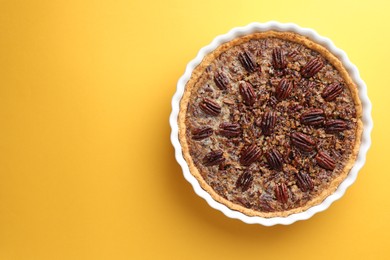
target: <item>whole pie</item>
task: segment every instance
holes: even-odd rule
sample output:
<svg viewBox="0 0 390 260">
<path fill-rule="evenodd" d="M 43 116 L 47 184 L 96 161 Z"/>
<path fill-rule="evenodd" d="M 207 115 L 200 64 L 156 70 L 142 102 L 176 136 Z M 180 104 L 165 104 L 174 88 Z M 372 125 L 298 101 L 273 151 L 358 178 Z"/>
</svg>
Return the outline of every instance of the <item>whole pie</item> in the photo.
<svg viewBox="0 0 390 260">
<path fill-rule="evenodd" d="M 199 65 L 193 70 L 180 103 L 179 122 L 179 137 L 185 159 L 191 172 L 203 188 L 217 201 L 233 209 L 250 216 L 272 217 L 285 216 L 303 211 L 318 204 L 335 191 L 341 182 L 345 179 L 354 163 L 359 149 L 362 129 L 361 115 L 362 111 L 357 88 L 340 61 L 324 47 L 299 34 L 288 32 L 267 31 L 243 36 L 223 44 L 207 55 Z"/>
</svg>

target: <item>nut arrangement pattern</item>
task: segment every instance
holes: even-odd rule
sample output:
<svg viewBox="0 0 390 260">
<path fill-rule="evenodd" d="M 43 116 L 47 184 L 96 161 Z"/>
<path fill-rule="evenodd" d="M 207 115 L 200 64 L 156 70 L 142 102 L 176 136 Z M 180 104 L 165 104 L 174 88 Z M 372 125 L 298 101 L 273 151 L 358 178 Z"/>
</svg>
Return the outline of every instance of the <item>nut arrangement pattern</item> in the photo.
<svg viewBox="0 0 390 260">
<path fill-rule="evenodd" d="M 355 143 L 357 123 L 355 105 L 351 94 L 339 72 L 320 54 L 298 43 L 271 37 L 262 39 L 254 39 L 229 48 L 218 57 L 203 71 L 193 89 L 186 113 L 187 139 L 190 153 L 196 166 L 204 179 L 217 194 L 231 202 L 259 212 L 276 212 L 303 206 L 320 192 L 338 175 L 348 161 Z"/>
</svg>

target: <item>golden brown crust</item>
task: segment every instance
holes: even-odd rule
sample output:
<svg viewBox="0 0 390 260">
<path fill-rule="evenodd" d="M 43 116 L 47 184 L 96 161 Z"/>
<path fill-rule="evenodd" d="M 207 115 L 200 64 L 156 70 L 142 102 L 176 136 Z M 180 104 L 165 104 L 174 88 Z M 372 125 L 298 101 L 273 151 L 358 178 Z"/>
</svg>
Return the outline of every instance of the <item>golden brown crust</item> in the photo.
<svg viewBox="0 0 390 260">
<path fill-rule="evenodd" d="M 296 213 L 302 212 L 313 206 L 320 204 L 326 198 L 334 192 L 340 184 L 347 176 L 354 164 L 359 151 L 363 126 L 361 119 L 362 113 L 362 108 L 358 93 L 358 89 L 339 59 L 324 47 L 312 41 L 306 37 L 290 32 L 286 32 L 267 31 L 252 34 L 240 37 L 221 45 L 212 52 L 205 56 L 201 63 L 194 69 L 190 78 L 186 85 L 185 91 L 181 100 L 178 124 L 179 124 L 179 138 L 182 148 L 184 157 L 189 167 L 191 173 L 198 181 L 201 187 L 212 196 L 213 199 L 229 207 L 230 209 L 239 211 L 249 216 L 258 216 L 267 218 L 276 217 L 284 217 Z M 317 196 L 308 202 L 305 206 L 278 212 L 261 212 L 246 208 L 240 205 L 231 202 L 217 194 L 206 182 L 195 165 L 190 155 L 187 141 L 185 120 L 188 103 L 195 84 L 199 77 L 210 63 L 222 53 L 233 46 L 241 44 L 253 39 L 267 38 L 268 37 L 274 37 L 298 43 L 316 51 L 324 57 L 339 71 L 350 91 L 355 104 L 357 121 L 356 140 L 354 148 L 348 161 L 339 176 L 332 180 L 328 188 L 324 190 Z"/>
</svg>

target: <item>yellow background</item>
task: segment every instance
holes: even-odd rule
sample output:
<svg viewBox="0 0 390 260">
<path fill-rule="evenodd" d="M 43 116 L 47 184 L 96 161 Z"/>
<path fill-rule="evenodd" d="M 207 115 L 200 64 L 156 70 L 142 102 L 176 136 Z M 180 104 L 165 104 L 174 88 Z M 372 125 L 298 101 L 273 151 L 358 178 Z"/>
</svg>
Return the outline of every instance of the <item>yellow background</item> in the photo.
<svg viewBox="0 0 390 260">
<path fill-rule="evenodd" d="M 390 179 L 389 162 L 390 60 L 390 5 L 388 1 L 262 1 L 201 0 L 193 1 L 172 0 L 164 1 L 119 0 L 101 1 L 33 1 L 0 1 L 0 259 L 250 259 L 390 259 Z M 336 45 L 346 51 L 366 82 L 373 107 L 374 130 L 372 136 L 373 145 L 368 154 L 367 161 L 356 182 L 341 199 L 324 212 L 290 226 L 263 227 L 232 220 L 207 205 L 205 201 L 197 196 L 182 175 L 169 140 L 170 129 L 168 119 L 171 110 L 170 101 L 186 65 L 201 47 L 209 43 L 216 36 L 236 26 L 242 26 L 254 21 L 264 22 L 270 20 L 296 23 L 304 27 L 310 27 L 333 40 Z"/>
</svg>

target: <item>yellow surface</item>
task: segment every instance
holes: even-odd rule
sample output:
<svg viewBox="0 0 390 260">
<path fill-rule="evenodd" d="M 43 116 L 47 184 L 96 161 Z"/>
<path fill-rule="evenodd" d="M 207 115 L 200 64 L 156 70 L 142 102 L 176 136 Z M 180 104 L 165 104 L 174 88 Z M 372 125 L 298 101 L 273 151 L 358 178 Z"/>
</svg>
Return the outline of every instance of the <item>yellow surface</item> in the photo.
<svg viewBox="0 0 390 260">
<path fill-rule="evenodd" d="M 263 1 L 181 1 L 177 0 L 161 1 L 33 1 L 0 1 L 0 259 L 277 259 L 390 259 L 390 222 L 389 119 L 390 3 L 386 1 Z M 171 96 L 187 62 L 195 56 L 199 48 L 207 44 L 217 35 L 227 32 L 230 28 L 256 21 L 264 22 L 272 19 L 314 28 L 348 53 L 351 61 L 359 67 L 362 78 L 366 81 L 373 106 L 374 129 L 372 146 L 365 165 L 357 180 L 342 199 L 333 204 L 327 211 L 316 215 L 311 219 L 288 226 L 264 227 L 229 219 L 209 206 L 193 192 L 192 187 L 184 180 L 181 170 L 175 160 L 169 139 L 170 129 L 168 123 Z"/>
</svg>

